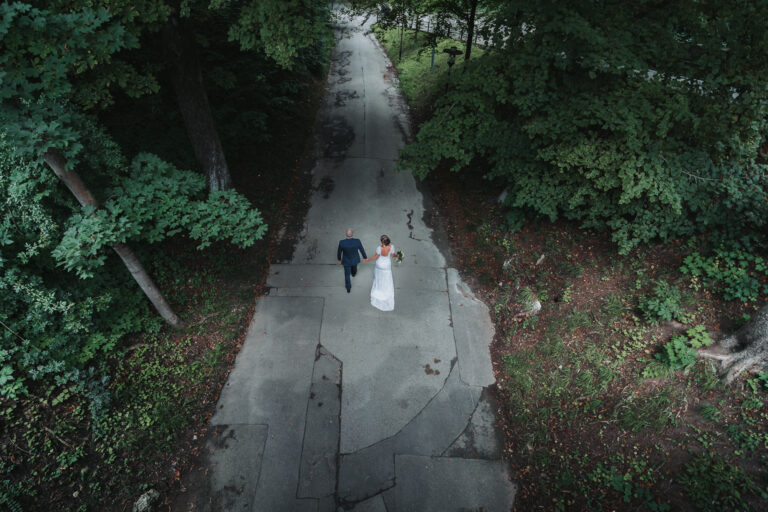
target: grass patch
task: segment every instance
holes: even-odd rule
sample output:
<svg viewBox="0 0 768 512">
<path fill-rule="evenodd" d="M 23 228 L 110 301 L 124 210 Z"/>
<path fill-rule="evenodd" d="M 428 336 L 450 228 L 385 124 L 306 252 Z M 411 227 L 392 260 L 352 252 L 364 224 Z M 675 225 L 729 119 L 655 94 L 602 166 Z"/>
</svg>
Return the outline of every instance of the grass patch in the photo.
<svg viewBox="0 0 768 512">
<path fill-rule="evenodd" d="M 624 304 L 621 296 L 617 294 L 610 294 L 603 299 L 602 311 L 604 318 L 608 321 L 614 321 L 620 319 L 626 311 L 626 307 Z"/>
<path fill-rule="evenodd" d="M 399 28 L 384 29 L 374 26 L 374 32 L 377 38 L 381 42 L 398 71 L 402 89 L 412 108 L 418 109 L 430 103 L 432 98 L 440 91 L 444 90 L 449 80 L 449 72 L 453 74 L 461 73 L 465 63 L 462 56 L 458 57 L 454 66 L 450 70 L 448 64 L 449 55 L 443 51 L 453 46 L 463 50 L 464 46 L 461 42 L 453 39 L 443 39 L 438 41 L 434 53 L 434 66 L 432 48 L 425 45 L 427 40 L 423 37 L 414 41 L 414 31 L 410 29 L 404 30 L 402 41 L 402 58 L 400 58 L 400 50 L 401 32 Z M 483 49 L 473 46 L 472 51 L 472 59 L 479 57 L 484 53 Z"/>
<path fill-rule="evenodd" d="M 629 393 L 622 398 L 614 409 L 613 416 L 623 430 L 635 433 L 648 429 L 658 432 L 662 431 L 669 425 L 674 423 L 673 408 L 677 399 L 672 389 L 664 388 L 653 392 L 646 396 L 639 395 L 634 392 Z"/>
<path fill-rule="evenodd" d="M 586 311 L 575 309 L 570 312 L 566 319 L 566 323 L 568 330 L 572 332 L 577 329 L 582 328 L 589 327 L 592 323 L 589 315 Z"/>
</svg>

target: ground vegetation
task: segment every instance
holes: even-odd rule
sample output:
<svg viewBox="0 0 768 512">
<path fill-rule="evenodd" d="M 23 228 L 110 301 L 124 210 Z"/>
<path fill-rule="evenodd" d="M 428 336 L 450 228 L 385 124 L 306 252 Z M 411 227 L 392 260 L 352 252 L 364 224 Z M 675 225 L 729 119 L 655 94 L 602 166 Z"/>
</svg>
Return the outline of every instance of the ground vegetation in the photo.
<svg viewBox="0 0 768 512">
<path fill-rule="evenodd" d="M 26 3 L 0 4 L 1 129 L 0 136 L 0 347 L 0 508 L 19 510 L 127 510 L 146 488 L 158 488 L 166 501 L 180 489 L 180 474 L 189 469 L 220 386 L 239 344 L 278 232 L 292 233 L 293 207 L 301 209 L 307 191 L 299 159 L 312 126 L 331 41 L 325 4 L 312 3 L 310 29 L 290 13 L 299 3 L 245 2 L 232 6 L 221 3 L 108 2 Z M 198 161 L 174 84 L 174 68 L 164 51 L 163 31 L 175 16 L 192 33 L 200 79 L 235 189 L 211 185 L 210 174 Z M 245 42 L 242 32 L 253 30 L 258 34 Z"/>
<path fill-rule="evenodd" d="M 437 206 L 432 227 L 443 232 L 462 275 L 489 306 L 497 332 L 491 348 L 500 408 L 500 425 L 505 435 L 505 454 L 521 486 L 515 510 L 760 510 L 768 505 L 768 372 L 742 367 L 729 385 L 716 365 L 700 356 L 720 344 L 756 331 L 749 322 L 764 315 L 768 278 L 765 240 L 754 226 L 743 230 L 704 224 L 684 234 L 677 232 L 624 246 L 614 230 L 585 229 L 585 224 L 566 215 L 509 217 L 510 178 L 488 174 L 494 164 L 483 155 L 468 157 L 453 173 L 465 150 L 464 139 L 475 121 L 460 115 L 442 128 L 453 140 L 449 156 L 436 157 L 423 184 Z M 444 61 L 432 70 L 420 44 L 410 42 L 399 61 L 396 30 L 376 32 L 391 57 L 412 108 L 413 119 L 421 128 L 439 117 L 441 109 L 472 108 L 477 115 L 491 115 L 484 100 L 458 99 L 445 94 L 474 71 L 450 74 Z M 765 147 L 758 146 L 753 155 L 758 165 Z"/>
</svg>

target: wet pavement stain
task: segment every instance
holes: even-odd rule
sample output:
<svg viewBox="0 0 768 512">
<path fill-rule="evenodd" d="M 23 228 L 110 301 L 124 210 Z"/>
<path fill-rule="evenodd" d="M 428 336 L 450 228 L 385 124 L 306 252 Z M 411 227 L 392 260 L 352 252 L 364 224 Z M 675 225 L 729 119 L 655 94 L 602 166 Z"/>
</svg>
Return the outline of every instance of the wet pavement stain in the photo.
<svg viewBox="0 0 768 512">
<path fill-rule="evenodd" d="M 335 187 L 335 183 L 330 176 L 324 176 L 320 181 L 318 185 L 314 190 L 321 192 L 324 199 L 328 199 L 333 191 Z"/>
<path fill-rule="evenodd" d="M 336 93 L 335 103 L 333 104 L 337 107 L 345 106 L 348 100 L 353 99 L 358 99 L 360 98 L 356 90 L 341 90 Z"/>
<path fill-rule="evenodd" d="M 332 75 L 343 76 L 348 74 L 348 71 L 346 69 L 350 63 L 352 51 L 343 51 L 336 54 L 332 57 L 331 72 Z"/>
<path fill-rule="evenodd" d="M 354 142 L 355 134 L 352 128 L 342 116 L 334 116 L 328 123 L 323 126 L 324 131 L 328 141 L 324 152 L 324 156 L 332 158 L 345 156 L 346 149 Z"/>
</svg>

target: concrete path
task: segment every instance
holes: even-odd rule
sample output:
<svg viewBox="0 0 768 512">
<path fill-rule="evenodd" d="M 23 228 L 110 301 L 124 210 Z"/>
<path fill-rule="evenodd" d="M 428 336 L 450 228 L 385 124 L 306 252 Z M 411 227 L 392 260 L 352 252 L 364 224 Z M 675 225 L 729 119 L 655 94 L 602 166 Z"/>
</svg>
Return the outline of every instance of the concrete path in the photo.
<svg viewBox="0 0 768 512">
<path fill-rule="evenodd" d="M 494 426 L 494 406 L 484 388 L 494 383 L 488 347 L 494 333 L 485 304 L 477 301 L 431 240 L 431 231 L 423 224 L 423 200 L 411 175 L 392 171 L 408 131 L 407 114 L 389 63 L 373 37 L 355 20 L 339 27 L 318 138 L 318 157 L 313 173 L 314 191 L 304 233 L 291 261 L 273 263 L 268 280 L 270 294 L 260 299 L 248 335 L 212 418 L 216 434 L 209 444 L 214 510 L 263 511 L 412 511 L 416 512 L 462 510 L 510 511 L 516 489 L 501 458 L 501 445 Z M 345 291 L 343 269 L 335 260 L 337 245 L 347 227 L 353 228 L 369 254 L 374 254 L 380 235 L 386 233 L 405 254 L 405 261 L 394 268 L 396 306 L 394 312 L 379 312 L 368 303 L 374 264 L 361 264 L 350 295 Z"/>
</svg>

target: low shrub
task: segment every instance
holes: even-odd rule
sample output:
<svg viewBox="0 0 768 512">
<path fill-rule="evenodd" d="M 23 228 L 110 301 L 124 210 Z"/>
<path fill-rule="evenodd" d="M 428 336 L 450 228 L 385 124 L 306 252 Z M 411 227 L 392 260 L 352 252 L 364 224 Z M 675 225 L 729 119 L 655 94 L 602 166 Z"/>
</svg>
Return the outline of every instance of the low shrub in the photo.
<svg viewBox="0 0 768 512">
<path fill-rule="evenodd" d="M 670 284 L 663 280 L 657 280 L 653 294 L 642 296 L 639 302 L 639 307 L 647 321 L 654 324 L 664 321 L 676 320 L 682 322 L 686 322 L 688 317 L 681 303 L 683 299 L 681 290 L 675 286 Z"/>
<path fill-rule="evenodd" d="M 683 274 L 704 279 L 706 284 L 713 285 L 726 300 L 736 300 L 744 302 L 757 300 L 760 294 L 768 294 L 768 284 L 764 283 L 768 275 L 768 260 L 756 254 L 758 247 L 746 241 L 741 242 L 734 241 L 722 244 L 712 251 L 712 255 L 704 256 L 699 252 L 694 252 L 686 257 L 680 269 Z"/>
<path fill-rule="evenodd" d="M 702 324 L 686 331 L 684 335 L 678 335 L 671 338 L 662 348 L 661 352 L 654 355 L 657 364 L 649 364 L 643 371 L 643 376 L 647 378 L 654 378 L 660 376 L 668 370 L 673 371 L 687 369 L 697 361 L 697 356 L 696 349 L 711 345 L 713 341 Z"/>
<path fill-rule="evenodd" d="M 723 510 L 750 510 L 749 504 L 744 500 L 746 495 L 758 492 L 757 488 L 747 473 L 741 468 L 732 464 L 720 456 L 709 453 L 705 453 L 696 456 L 686 464 L 682 473 L 677 477 L 677 481 L 683 488 L 698 510 L 706 512 L 719 512 Z"/>
</svg>

